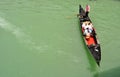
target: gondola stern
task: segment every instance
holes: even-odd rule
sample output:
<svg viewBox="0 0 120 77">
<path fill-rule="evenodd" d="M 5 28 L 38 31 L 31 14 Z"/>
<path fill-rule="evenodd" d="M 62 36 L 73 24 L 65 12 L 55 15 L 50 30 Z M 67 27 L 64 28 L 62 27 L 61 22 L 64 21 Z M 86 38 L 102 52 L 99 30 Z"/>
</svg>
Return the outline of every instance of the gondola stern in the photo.
<svg viewBox="0 0 120 77">
<path fill-rule="evenodd" d="M 98 44 L 96 45 L 94 45 L 88 46 L 89 49 L 96 62 L 98 65 L 99 66 L 100 66 L 101 56 L 101 52 L 100 45 Z"/>
<path fill-rule="evenodd" d="M 100 61 L 98 61 L 97 64 L 100 68 Z"/>
</svg>

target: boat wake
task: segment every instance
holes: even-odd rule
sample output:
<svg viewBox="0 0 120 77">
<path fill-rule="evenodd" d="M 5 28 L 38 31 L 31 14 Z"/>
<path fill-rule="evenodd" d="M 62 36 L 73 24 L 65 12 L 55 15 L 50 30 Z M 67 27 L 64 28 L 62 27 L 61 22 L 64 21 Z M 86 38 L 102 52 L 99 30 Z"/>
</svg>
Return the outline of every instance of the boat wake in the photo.
<svg viewBox="0 0 120 77">
<path fill-rule="evenodd" d="M 4 18 L 0 17 L 0 28 L 4 29 L 4 30 L 9 32 L 14 35 L 19 42 L 26 46 L 28 47 L 26 48 L 28 48 L 35 51 L 39 51 L 40 53 L 44 53 L 47 48 L 45 48 L 49 46 L 45 45 L 39 45 L 35 42 L 34 41 L 31 37 L 20 28 L 10 23 L 6 20 Z"/>
</svg>

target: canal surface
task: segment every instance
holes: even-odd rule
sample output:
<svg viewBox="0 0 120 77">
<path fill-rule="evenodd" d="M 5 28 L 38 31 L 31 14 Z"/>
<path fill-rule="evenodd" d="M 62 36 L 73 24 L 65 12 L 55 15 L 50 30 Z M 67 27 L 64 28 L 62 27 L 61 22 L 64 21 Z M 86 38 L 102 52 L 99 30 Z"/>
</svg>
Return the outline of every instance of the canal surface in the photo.
<svg viewBox="0 0 120 77">
<path fill-rule="evenodd" d="M 86 0 L 0 0 L 0 77 L 114 77 L 119 77 L 120 75 L 120 55 L 119 57 L 120 51 L 120 41 L 119 43 L 120 38 L 119 34 L 120 30 L 120 24 L 119 26 L 120 20 L 120 0 L 96 0 L 98 1 L 90 0 L 92 1 Z M 78 5 L 81 4 L 84 8 L 87 3 L 91 6 L 90 16 L 95 28 L 96 28 L 97 33 L 99 40 L 101 44 L 102 56 L 101 65 L 99 68 L 96 64 L 94 60 L 85 46 L 85 45 L 81 36 L 81 33 L 79 27 L 79 21 L 76 15 L 78 12 Z"/>
</svg>

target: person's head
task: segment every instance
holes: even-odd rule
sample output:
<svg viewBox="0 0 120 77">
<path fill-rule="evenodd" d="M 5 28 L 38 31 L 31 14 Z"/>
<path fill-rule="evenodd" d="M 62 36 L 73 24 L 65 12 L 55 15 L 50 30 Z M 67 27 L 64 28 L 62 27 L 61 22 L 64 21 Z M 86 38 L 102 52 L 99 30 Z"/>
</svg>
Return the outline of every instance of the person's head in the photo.
<svg viewBox="0 0 120 77">
<path fill-rule="evenodd" d="M 89 21 L 85 21 L 85 23 L 84 21 L 85 25 L 90 25 L 92 23 Z"/>
<path fill-rule="evenodd" d="M 87 7 L 90 5 L 86 4 L 86 8 Z"/>
<path fill-rule="evenodd" d="M 88 24 L 89 25 L 91 25 L 90 21 Z"/>
<path fill-rule="evenodd" d="M 87 3 L 85 11 L 86 10 L 88 12 L 90 12 L 90 7 Z"/>
</svg>

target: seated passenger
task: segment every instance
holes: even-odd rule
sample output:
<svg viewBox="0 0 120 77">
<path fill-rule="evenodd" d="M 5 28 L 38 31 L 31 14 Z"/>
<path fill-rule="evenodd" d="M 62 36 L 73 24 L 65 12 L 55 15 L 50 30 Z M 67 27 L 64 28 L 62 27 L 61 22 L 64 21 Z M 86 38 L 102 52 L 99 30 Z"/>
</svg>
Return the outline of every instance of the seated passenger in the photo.
<svg viewBox="0 0 120 77">
<path fill-rule="evenodd" d="M 93 29 L 92 23 L 89 21 L 87 21 L 83 23 L 82 27 L 83 35 L 87 36 L 85 37 L 88 38 L 91 36 Z"/>
</svg>

